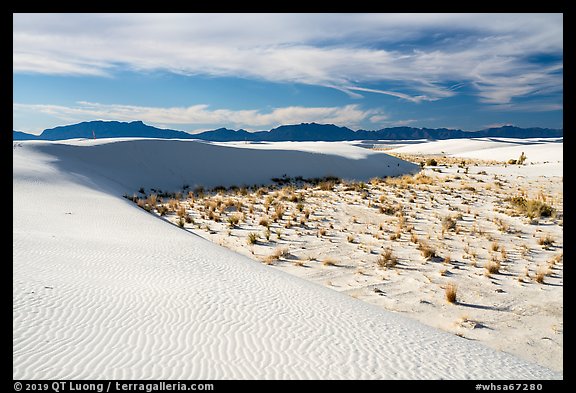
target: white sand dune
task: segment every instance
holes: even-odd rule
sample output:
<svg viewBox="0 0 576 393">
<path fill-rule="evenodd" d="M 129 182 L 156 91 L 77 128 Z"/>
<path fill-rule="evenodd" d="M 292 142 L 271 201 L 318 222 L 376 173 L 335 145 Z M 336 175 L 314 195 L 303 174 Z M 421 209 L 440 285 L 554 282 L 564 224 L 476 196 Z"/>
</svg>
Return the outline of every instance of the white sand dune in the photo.
<svg viewBox="0 0 576 393">
<path fill-rule="evenodd" d="M 562 375 L 470 341 L 445 333 L 347 296 L 262 265 L 186 232 L 141 210 L 120 195 L 145 187 L 179 188 L 184 184 L 205 186 L 266 182 L 272 175 L 366 177 L 386 174 L 382 167 L 390 165 L 390 171 L 410 171 L 414 168 L 380 153 L 353 160 L 340 156 L 289 151 L 245 150 L 188 141 L 133 140 L 129 141 L 16 142 L 13 147 L 13 379 L 255 379 L 336 379 L 353 378 L 380 379 L 560 379 Z"/>
<path fill-rule="evenodd" d="M 523 151 L 527 157 L 526 163 L 557 162 L 563 162 L 563 138 L 532 138 L 526 139 L 504 138 L 476 138 L 472 139 L 454 139 L 433 141 L 425 143 L 415 143 L 395 148 L 389 151 L 401 153 L 442 154 L 454 157 L 464 157 L 503 161 L 507 161 L 510 159 L 517 159 Z"/>
</svg>

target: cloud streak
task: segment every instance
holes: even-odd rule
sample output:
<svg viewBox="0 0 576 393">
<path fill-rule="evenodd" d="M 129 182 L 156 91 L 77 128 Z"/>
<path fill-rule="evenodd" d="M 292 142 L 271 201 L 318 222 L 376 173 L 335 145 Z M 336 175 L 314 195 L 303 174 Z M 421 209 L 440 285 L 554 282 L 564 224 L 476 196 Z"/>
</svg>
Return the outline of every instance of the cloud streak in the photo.
<svg viewBox="0 0 576 393">
<path fill-rule="evenodd" d="M 13 37 L 13 72 L 71 75 L 113 76 L 118 70 L 128 69 L 140 72 L 159 70 L 188 75 L 231 76 L 285 83 L 298 83 L 333 87 L 357 98 L 362 97 L 359 92 L 384 94 L 415 103 L 446 98 L 459 93 L 448 87 L 461 82 L 471 87 L 481 102 L 507 104 L 515 98 L 535 95 L 544 90 L 561 90 L 561 60 L 557 60 L 552 66 L 544 67 L 530 58 L 544 54 L 562 57 L 563 43 L 563 23 L 561 14 L 244 14 L 237 15 L 221 14 L 86 14 L 76 15 L 40 14 L 15 14 Z M 397 89 L 373 89 L 374 83 L 392 83 Z"/>
</svg>

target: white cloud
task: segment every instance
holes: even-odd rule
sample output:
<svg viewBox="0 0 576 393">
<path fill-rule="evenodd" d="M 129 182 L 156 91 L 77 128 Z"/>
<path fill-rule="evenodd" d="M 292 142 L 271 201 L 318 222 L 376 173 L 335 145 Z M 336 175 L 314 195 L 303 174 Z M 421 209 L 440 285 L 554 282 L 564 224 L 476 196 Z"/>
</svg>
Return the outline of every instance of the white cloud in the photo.
<svg viewBox="0 0 576 393">
<path fill-rule="evenodd" d="M 221 124 L 237 128 L 251 129 L 253 127 L 273 127 L 284 124 L 296 124 L 304 122 L 310 122 L 331 123 L 356 128 L 366 119 L 376 117 L 386 118 L 380 111 L 360 109 L 358 105 L 349 105 L 341 107 L 304 107 L 296 106 L 276 108 L 268 112 L 253 110 L 210 109 L 208 105 L 196 105 L 188 107 L 172 107 L 168 108 L 125 105 L 109 105 L 87 102 L 78 102 L 76 106 L 13 103 L 13 113 L 39 113 L 70 122 L 78 122 L 97 119 L 102 120 L 113 120 L 128 121 L 141 120 L 147 123 L 157 125 L 200 125 Z"/>
<path fill-rule="evenodd" d="M 458 93 L 442 85 L 463 82 L 476 89 L 482 101 L 490 103 L 506 103 L 517 97 L 536 94 L 543 89 L 561 89 L 561 77 L 558 72 L 527 60 L 532 55 L 550 54 L 561 57 L 563 48 L 563 14 L 65 14 L 14 14 L 13 47 L 13 71 L 55 74 L 113 75 L 116 68 L 128 67 L 133 70 L 167 70 L 174 73 L 246 77 L 278 82 L 293 82 L 334 87 L 356 98 L 360 97 L 359 91 L 380 93 L 415 102 L 445 98 Z M 390 90 L 369 89 L 364 86 L 391 81 L 398 89 Z"/>
<path fill-rule="evenodd" d="M 376 89 L 363 88 L 359 87 L 350 86 L 346 86 L 345 89 L 352 90 L 367 92 L 375 93 L 393 96 L 409 101 L 417 103 L 423 101 L 434 101 L 438 98 L 433 98 L 423 95 L 415 96 L 411 96 L 407 94 L 391 91 L 387 91 Z M 448 91 L 445 92 L 448 93 L 443 96 L 449 96 L 453 94 Z"/>
</svg>

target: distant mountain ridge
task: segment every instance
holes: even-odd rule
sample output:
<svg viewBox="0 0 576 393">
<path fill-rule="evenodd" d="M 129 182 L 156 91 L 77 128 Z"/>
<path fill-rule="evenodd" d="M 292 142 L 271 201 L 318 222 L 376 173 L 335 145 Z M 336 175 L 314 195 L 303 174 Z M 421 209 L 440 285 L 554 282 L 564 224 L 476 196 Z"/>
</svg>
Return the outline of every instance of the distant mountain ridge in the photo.
<svg viewBox="0 0 576 393">
<path fill-rule="evenodd" d="M 196 139 L 221 142 L 234 141 L 336 141 L 359 140 L 390 140 L 445 139 L 495 137 L 522 138 L 555 137 L 563 137 L 563 129 L 533 128 L 521 128 L 513 126 L 506 126 L 475 131 L 464 131 L 457 129 L 440 128 L 436 129 L 405 127 L 393 127 L 373 131 L 365 130 L 354 131 L 346 127 L 341 127 L 331 124 L 303 123 L 296 125 L 283 125 L 267 131 L 249 132 L 243 129 L 237 130 L 222 128 L 195 134 L 169 129 L 162 129 L 147 125 L 140 121 L 127 122 L 109 121 L 90 121 L 71 125 L 57 127 L 45 130 L 38 136 L 13 130 L 13 140 L 60 140 L 78 138 L 101 138 L 134 137 L 174 139 Z"/>
</svg>

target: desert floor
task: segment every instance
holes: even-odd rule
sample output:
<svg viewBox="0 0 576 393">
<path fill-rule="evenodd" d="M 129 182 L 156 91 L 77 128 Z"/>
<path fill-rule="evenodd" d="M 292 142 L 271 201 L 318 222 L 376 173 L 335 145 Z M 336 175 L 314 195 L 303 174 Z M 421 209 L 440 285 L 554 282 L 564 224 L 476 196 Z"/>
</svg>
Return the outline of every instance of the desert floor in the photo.
<svg viewBox="0 0 576 393">
<path fill-rule="evenodd" d="M 437 156 L 437 166 L 425 166 L 419 174 L 385 179 L 375 178 L 368 182 L 349 182 L 338 179 L 275 179 L 275 184 L 264 186 L 185 190 L 176 194 L 150 197 L 156 190 L 147 190 L 132 197 L 136 202 L 184 229 L 270 266 L 389 310 L 406 315 L 423 323 L 559 371 L 563 370 L 563 181 L 561 175 L 550 175 L 543 164 L 508 165 L 504 162 Z M 418 163 L 432 156 L 397 153 L 398 157 Z M 447 292 L 455 289 L 456 299 L 449 302 Z"/>
</svg>

